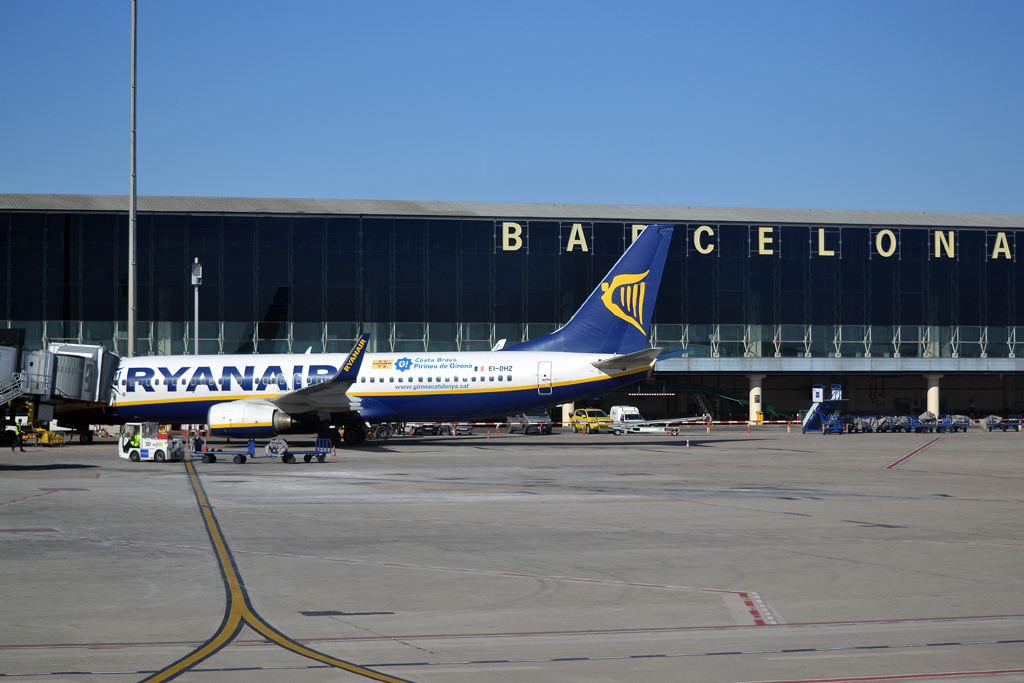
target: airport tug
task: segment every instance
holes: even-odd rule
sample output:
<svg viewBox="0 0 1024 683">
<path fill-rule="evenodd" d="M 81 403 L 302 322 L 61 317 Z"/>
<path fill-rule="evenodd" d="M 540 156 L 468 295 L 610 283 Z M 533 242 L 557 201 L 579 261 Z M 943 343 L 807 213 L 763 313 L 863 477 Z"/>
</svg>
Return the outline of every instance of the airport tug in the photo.
<svg viewBox="0 0 1024 683">
<path fill-rule="evenodd" d="M 146 460 L 160 462 L 170 461 L 174 462 L 184 460 L 184 451 L 182 441 L 161 431 L 159 425 L 154 422 L 143 422 L 139 423 L 126 423 L 123 427 L 119 436 L 118 445 L 118 452 L 120 457 L 135 462 Z"/>
</svg>

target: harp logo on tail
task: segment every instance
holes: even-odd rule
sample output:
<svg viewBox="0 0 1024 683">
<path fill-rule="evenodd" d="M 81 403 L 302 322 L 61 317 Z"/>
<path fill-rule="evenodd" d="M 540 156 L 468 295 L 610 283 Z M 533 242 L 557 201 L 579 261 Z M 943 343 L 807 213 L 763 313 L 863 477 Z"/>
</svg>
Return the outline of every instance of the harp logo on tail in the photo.
<svg viewBox="0 0 1024 683">
<path fill-rule="evenodd" d="M 630 323 L 645 335 L 643 315 L 646 285 L 644 279 L 650 271 L 639 274 L 622 274 L 614 276 L 611 283 L 602 282 L 601 287 L 603 293 L 601 299 L 608 310 L 617 317 Z"/>
</svg>

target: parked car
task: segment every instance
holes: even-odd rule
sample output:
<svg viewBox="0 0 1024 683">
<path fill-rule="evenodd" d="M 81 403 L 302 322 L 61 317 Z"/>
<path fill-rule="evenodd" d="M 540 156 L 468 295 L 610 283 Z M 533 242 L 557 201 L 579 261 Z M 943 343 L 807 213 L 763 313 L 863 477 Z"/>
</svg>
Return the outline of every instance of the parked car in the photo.
<svg viewBox="0 0 1024 683">
<path fill-rule="evenodd" d="M 521 431 L 525 434 L 541 434 L 546 435 L 551 434 L 553 425 L 550 417 L 547 412 L 541 412 L 537 413 L 526 413 L 508 417 L 507 419 L 509 432 L 514 433 Z"/>
<path fill-rule="evenodd" d="M 574 434 L 580 431 L 587 433 L 613 432 L 613 425 L 611 419 L 603 410 L 591 408 L 579 409 L 574 412 L 570 420 L 570 425 Z"/>
<path fill-rule="evenodd" d="M 451 434 L 451 426 L 432 423 L 409 423 L 406 425 L 409 435 L 414 436 L 432 435 Z"/>
</svg>

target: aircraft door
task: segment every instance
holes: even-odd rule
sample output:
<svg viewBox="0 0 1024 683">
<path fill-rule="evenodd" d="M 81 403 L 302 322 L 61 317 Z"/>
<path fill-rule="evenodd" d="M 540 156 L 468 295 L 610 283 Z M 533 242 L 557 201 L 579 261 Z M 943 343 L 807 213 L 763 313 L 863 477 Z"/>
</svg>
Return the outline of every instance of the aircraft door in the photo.
<svg viewBox="0 0 1024 683">
<path fill-rule="evenodd" d="M 552 361 L 541 361 L 538 365 L 538 393 L 544 395 L 548 395 L 552 393 Z"/>
</svg>

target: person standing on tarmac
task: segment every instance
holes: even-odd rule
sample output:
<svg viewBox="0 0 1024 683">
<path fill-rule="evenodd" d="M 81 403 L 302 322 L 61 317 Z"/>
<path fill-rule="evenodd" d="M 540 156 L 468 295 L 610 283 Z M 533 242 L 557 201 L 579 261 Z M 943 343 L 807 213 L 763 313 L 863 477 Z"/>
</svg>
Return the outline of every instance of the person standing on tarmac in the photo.
<svg viewBox="0 0 1024 683">
<path fill-rule="evenodd" d="M 23 432 L 20 422 L 19 424 L 16 420 L 14 424 L 15 440 L 10 447 L 13 453 L 16 447 L 20 448 L 21 452 L 26 452 L 23 445 Z"/>
</svg>

